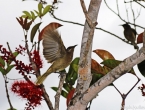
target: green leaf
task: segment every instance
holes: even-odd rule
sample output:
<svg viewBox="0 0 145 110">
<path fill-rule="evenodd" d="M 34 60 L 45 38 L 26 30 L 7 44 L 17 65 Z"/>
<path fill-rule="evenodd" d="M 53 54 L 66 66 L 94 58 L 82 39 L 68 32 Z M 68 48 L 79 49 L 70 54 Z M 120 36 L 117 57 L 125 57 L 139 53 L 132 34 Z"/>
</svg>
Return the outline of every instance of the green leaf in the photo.
<svg viewBox="0 0 145 110">
<path fill-rule="evenodd" d="M 34 10 L 36 14 L 40 17 L 40 13 L 38 11 Z"/>
<path fill-rule="evenodd" d="M 92 80 L 90 84 L 90 87 L 92 85 L 102 77 L 105 75 L 100 74 L 92 73 Z"/>
<path fill-rule="evenodd" d="M 121 62 L 121 61 L 113 59 L 106 59 L 108 60 L 104 60 L 101 64 L 105 64 L 103 65 L 106 66 L 112 69 L 119 65 Z"/>
<path fill-rule="evenodd" d="M 14 52 L 12 53 L 15 58 L 17 57 L 19 53 L 18 52 Z M 9 66 L 12 62 L 12 60 L 9 60 L 8 63 Z"/>
<path fill-rule="evenodd" d="M 78 70 L 78 64 L 72 64 L 73 69 L 77 74 Z"/>
<path fill-rule="evenodd" d="M 104 60 L 101 64 L 105 64 L 103 65 L 109 68 L 112 69 L 119 65 L 122 61 L 117 60 L 113 59 L 106 59 L 108 60 Z M 127 73 L 131 73 L 135 75 L 134 69 L 133 68 Z"/>
<path fill-rule="evenodd" d="M 79 58 L 76 58 L 71 62 L 68 73 L 66 76 L 66 80 L 65 80 L 67 84 L 68 82 L 71 86 L 74 85 L 76 80 L 78 76 L 77 70 L 77 66 L 79 62 Z"/>
<path fill-rule="evenodd" d="M 65 83 L 64 82 L 63 87 L 68 93 L 71 89 L 73 88 L 69 85 L 70 84 Z"/>
<path fill-rule="evenodd" d="M 0 66 L 4 67 L 5 66 L 5 62 L 4 61 L 1 57 L 0 55 Z"/>
<path fill-rule="evenodd" d="M 33 42 L 34 37 L 36 33 L 39 28 L 39 27 L 42 22 L 41 22 L 37 24 L 32 28 L 31 33 L 30 41 Z"/>
<path fill-rule="evenodd" d="M 23 11 L 23 13 L 29 18 L 27 19 L 32 19 L 32 18 L 31 14 L 27 11 Z"/>
<path fill-rule="evenodd" d="M 13 56 L 17 57 L 19 54 L 18 52 L 13 52 Z"/>
<path fill-rule="evenodd" d="M 35 20 L 37 16 L 36 17 L 33 11 L 31 11 L 32 20 Z"/>
<path fill-rule="evenodd" d="M 11 72 L 9 71 L 16 65 L 9 65 L 6 70 L 7 73 Z"/>
<path fill-rule="evenodd" d="M 66 98 L 68 93 L 63 90 L 62 89 L 61 95 L 65 98 Z M 57 92 L 58 88 L 56 87 L 52 87 L 50 88 Z"/>
<path fill-rule="evenodd" d="M 7 73 L 4 68 L 3 69 L 0 65 L 0 70 L 3 75 L 6 75 Z"/>
<path fill-rule="evenodd" d="M 47 5 L 44 9 L 43 12 L 43 16 L 51 10 L 51 5 Z"/>
<path fill-rule="evenodd" d="M 42 9 L 43 7 L 41 3 L 38 4 L 38 10 L 41 18 L 42 13 Z"/>
</svg>

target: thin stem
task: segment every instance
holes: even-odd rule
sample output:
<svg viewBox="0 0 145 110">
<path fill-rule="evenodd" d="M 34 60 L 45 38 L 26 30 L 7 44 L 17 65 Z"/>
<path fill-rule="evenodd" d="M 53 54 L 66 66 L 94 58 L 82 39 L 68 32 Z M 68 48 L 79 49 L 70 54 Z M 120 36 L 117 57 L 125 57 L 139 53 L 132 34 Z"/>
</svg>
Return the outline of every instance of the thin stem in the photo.
<svg viewBox="0 0 145 110">
<path fill-rule="evenodd" d="M 126 39 L 123 39 L 115 34 L 108 31 L 104 29 L 100 28 L 96 28 L 98 27 L 94 28 L 105 32 L 113 36 L 114 36 L 119 39 L 128 44 L 133 45 L 127 41 L 124 40 Z M 53 13 L 51 14 L 53 17 L 54 18 L 57 20 L 64 22 L 78 25 L 83 26 L 85 26 L 83 24 L 75 22 L 64 20 L 61 19 L 56 17 Z"/>
<path fill-rule="evenodd" d="M 6 94 L 7 96 L 8 102 L 10 106 L 10 109 L 13 110 L 13 108 L 10 98 L 8 91 L 7 83 L 6 76 L 3 75 L 5 83 Z"/>
<path fill-rule="evenodd" d="M 63 83 L 64 83 L 66 77 L 66 73 L 60 73 L 61 75 L 59 76 L 61 76 L 58 88 L 57 92 L 55 96 L 55 105 L 54 110 L 59 110 L 59 105 L 61 92 L 63 87 Z"/>
<path fill-rule="evenodd" d="M 125 104 L 125 100 L 128 95 L 138 83 L 140 80 L 137 76 L 135 76 L 139 79 L 138 80 L 130 90 L 125 94 L 124 93 L 122 94 L 117 87 L 113 84 L 114 87 L 118 92 L 121 96 L 122 98 L 122 102 L 121 106 L 122 104 L 121 110 L 124 110 Z"/>
</svg>

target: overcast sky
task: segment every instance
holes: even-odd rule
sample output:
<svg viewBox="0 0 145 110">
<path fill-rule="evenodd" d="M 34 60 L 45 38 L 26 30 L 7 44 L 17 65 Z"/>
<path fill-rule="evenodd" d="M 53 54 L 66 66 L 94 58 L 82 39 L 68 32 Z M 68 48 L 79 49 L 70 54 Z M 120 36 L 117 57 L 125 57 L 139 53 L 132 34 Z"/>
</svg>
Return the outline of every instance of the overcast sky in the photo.
<svg viewBox="0 0 145 110">
<path fill-rule="evenodd" d="M 0 5 L 1 9 L 0 11 L 1 15 L 0 20 L 0 45 L 6 47 L 6 43 L 8 41 L 13 51 L 19 44 L 23 45 L 24 43 L 23 38 L 24 40 L 23 32 L 19 24 L 15 18 L 22 15 L 22 11 L 26 10 L 29 11 L 36 9 L 38 2 L 31 0 L 23 2 L 20 0 L 0 0 Z M 117 38 L 99 30 L 95 30 L 94 38 L 93 43 L 93 50 L 98 49 L 103 49 L 107 50 L 112 53 L 114 57 L 118 60 L 122 60 L 136 52 L 132 46 L 127 44 L 123 42 Z M 81 26 L 61 22 L 54 19 L 48 14 L 44 17 L 43 22 L 40 28 L 42 28 L 51 22 L 58 22 L 64 25 L 59 29 L 62 36 L 63 41 L 66 47 L 77 44 L 79 45 L 75 48 L 74 57 L 79 57 L 80 53 L 80 49 L 83 30 L 83 27 Z M 100 92 L 97 98 L 93 100 L 92 107 L 91 105 L 92 110 L 120 110 L 121 104 L 121 98 L 118 92 L 112 87 L 108 87 L 104 89 L 104 90 Z M 80 4 L 79 0 L 63 0 L 55 14 L 57 17 L 62 19 L 81 23 L 84 24 L 85 18 L 82 10 Z M 103 1 L 99 12 L 98 21 L 98 25 L 97 26 L 107 30 L 114 33 L 124 39 L 123 32 L 123 28 L 119 25 L 124 23 L 107 8 L 104 4 Z M 141 96 L 141 92 L 138 90 L 138 86 L 144 82 L 144 77 L 141 76 L 136 66 L 134 68 L 137 74 L 142 80 L 134 89 L 128 96 L 126 100 L 126 110 L 132 110 L 135 106 L 137 109 L 135 110 L 141 110 L 142 106 L 145 110 L 145 99 Z M 136 77 L 130 74 L 126 74 L 120 78 L 116 81 L 114 83 L 122 93 L 125 93 L 136 83 L 137 79 Z M 47 91 L 50 96 L 52 103 L 54 103 L 54 98 L 55 92 L 49 88 L 53 86 L 58 86 L 59 79 L 57 74 L 51 74 L 44 83 Z M 9 105 L 6 96 L 3 77 L 0 74 L 0 86 L 1 90 L 0 95 L 0 110 L 5 110 L 9 108 Z M 9 91 L 13 107 L 19 110 L 23 110 L 25 105 L 25 101 L 17 96 L 13 92 Z M 120 12 L 123 19 L 127 19 L 126 17 L 125 8 L 123 0 L 120 0 L 119 3 Z M 23 77 L 17 73 L 19 72 L 12 70 L 8 75 L 9 78 L 21 78 Z M 144 18 L 142 15 L 144 15 L 144 9 L 142 9 L 141 14 L 137 21 L 139 25 L 145 26 L 144 22 Z M 66 100 L 61 96 L 60 110 L 64 110 L 66 107 Z M 112 8 L 116 11 L 116 4 L 115 0 L 107 0 Z M 43 101 L 42 105 L 35 109 L 37 110 L 46 110 L 47 106 Z M 44 67 L 41 71 L 43 74 L 49 66 L 44 59 Z M 92 57 L 99 62 L 103 61 L 96 55 L 97 54 L 92 53 Z M 134 5 L 135 12 L 140 9 L 138 5 Z M 24 62 L 29 62 L 27 55 L 26 57 L 23 57 Z M 90 0 L 85 0 L 86 6 L 88 6 Z M 138 33 L 140 33 L 144 30 L 140 29 L 137 29 Z M 13 80 L 8 83 L 9 89 Z M 132 22 L 132 16 L 130 13 L 130 19 Z M 47 0 L 50 4 L 52 1 Z M 139 47 L 143 46 L 140 43 Z M 126 7 L 130 10 L 129 6 Z M 36 81 L 35 77 L 33 80 Z"/>
</svg>

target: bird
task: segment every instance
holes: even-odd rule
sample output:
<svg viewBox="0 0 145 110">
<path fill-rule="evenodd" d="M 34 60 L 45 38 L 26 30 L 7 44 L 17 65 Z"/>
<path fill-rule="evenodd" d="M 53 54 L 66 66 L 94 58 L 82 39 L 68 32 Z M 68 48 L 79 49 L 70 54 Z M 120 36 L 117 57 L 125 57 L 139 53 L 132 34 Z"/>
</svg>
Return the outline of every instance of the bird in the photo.
<svg viewBox="0 0 145 110">
<path fill-rule="evenodd" d="M 127 24 L 120 25 L 123 26 L 124 30 L 124 35 L 127 40 L 131 42 L 132 45 L 134 45 L 134 49 L 138 49 L 139 48 L 135 42 L 136 40 L 137 31 L 136 33 L 135 29 L 131 28 L 131 26 L 130 25 L 126 23 Z"/>
<path fill-rule="evenodd" d="M 48 69 L 42 76 L 38 77 L 35 83 L 37 84 L 35 85 L 39 85 L 42 84 L 49 74 L 50 75 L 52 73 L 64 70 L 67 66 L 69 66 L 73 58 L 73 56 L 74 50 L 77 45 L 71 46 L 69 46 L 66 50 L 66 47 L 65 47 L 61 38 L 61 36 L 58 31 L 59 30 L 53 29 L 47 29 L 45 30 L 47 31 L 43 30 L 43 35 L 42 33 L 43 39 L 42 38 L 43 42 L 42 40 L 43 48 L 43 54 L 45 58 L 48 62 L 48 63 L 52 63 L 52 64 Z"/>
</svg>

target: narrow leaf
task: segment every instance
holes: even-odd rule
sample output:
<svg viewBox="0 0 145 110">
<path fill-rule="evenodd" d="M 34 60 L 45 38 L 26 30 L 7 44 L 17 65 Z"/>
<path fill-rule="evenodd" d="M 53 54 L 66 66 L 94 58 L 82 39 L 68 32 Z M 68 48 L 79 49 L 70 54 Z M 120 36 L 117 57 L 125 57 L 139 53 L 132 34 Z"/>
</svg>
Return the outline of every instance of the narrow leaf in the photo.
<svg viewBox="0 0 145 110">
<path fill-rule="evenodd" d="M 103 67 L 96 61 L 93 59 L 91 61 L 91 71 L 96 73 L 99 74 L 103 74 L 103 75 L 107 73 L 105 72 Z"/>
<path fill-rule="evenodd" d="M 1 57 L 0 55 L 0 66 L 4 67 L 5 66 L 5 62 L 4 61 Z"/>
<path fill-rule="evenodd" d="M 40 17 L 40 13 L 38 11 L 34 10 L 36 14 Z"/>
<path fill-rule="evenodd" d="M 32 18 L 31 14 L 27 11 L 23 11 L 23 13 L 29 18 L 27 19 L 32 19 Z"/>
<path fill-rule="evenodd" d="M 65 84 L 64 82 L 63 87 L 68 93 L 72 88 L 72 87 L 66 83 Z"/>
<path fill-rule="evenodd" d="M 92 52 L 96 53 L 101 59 L 105 60 L 108 59 L 115 59 L 113 55 L 109 52 L 105 50 L 101 49 L 97 49 Z"/>
<path fill-rule="evenodd" d="M 43 16 L 50 11 L 51 7 L 51 5 L 47 5 L 44 9 L 43 12 Z"/>
<path fill-rule="evenodd" d="M 9 71 L 16 65 L 9 65 L 6 70 L 7 73 L 11 72 Z"/>
<path fill-rule="evenodd" d="M 70 101 L 72 98 L 75 91 L 74 87 L 68 94 L 67 97 L 67 101 L 66 99 L 67 102 L 66 103 L 68 107 Z"/>
<path fill-rule="evenodd" d="M 39 15 L 41 15 L 39 17 L 43 16 L 42 15 L 42 9 L 43 7 L 41 3 L 39 3 L 38 6 Z"/>
<path fill-rule="evenodd" d="M 42 22 L 41 22 L 37 24 L 32 28 L 31 33 L 30 41 L 33 42 L 34 37 L 36 33 L 39 28 L 39 27 Z"/>
<path fill-rule="evenodd" d="M 33 11 L 31 11 L 32 20 L 34 21 L 35 20 L 37 16 L 36 17 Z"/>
<path fill-rule="evenodd" d="M 7 73 L 4 68 L 0 66 L 0 72 L 4 75 L 8 74 Z"/>
<path fill-rule="evenodd" d="M 78 76 L 77 69 L 75 71 L 74 69 L 74 65 L 79 65 L 78 64 L 79 62 L 79 58 L 76 58 L 71 62 L 68 73 L 66 76 L 66 80 L 65 80 L 67 84 L 68 82 L 71 86 L 74 85 L 76 80 Z M 75 67 L 76 68 L 78 67 L 75 66 Z"/>
<path fill-rule="evenodd" d="M 121 62 L 122 61 L 111 59 L 106 59 L 108 60 L 104 60 L 101 64 L 105 64 L 103 65 L 106 66 L 112 69 L 119 65 Z"/>
</svg>

